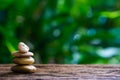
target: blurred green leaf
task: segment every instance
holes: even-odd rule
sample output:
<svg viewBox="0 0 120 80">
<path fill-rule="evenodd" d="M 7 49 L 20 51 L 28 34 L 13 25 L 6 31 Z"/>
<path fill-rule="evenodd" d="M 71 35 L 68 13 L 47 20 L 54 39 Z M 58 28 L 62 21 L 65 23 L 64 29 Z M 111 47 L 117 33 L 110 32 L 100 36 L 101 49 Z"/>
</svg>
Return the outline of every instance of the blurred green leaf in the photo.
<svg viewBox="0 0 120 80">
<path fill-rule="evenodd" d="M 5 9 L 9 7 L 7 6 L 10 6 L 14 0 L 0 0 L 0 10 L 4 10 Z"/>
<path fill-rule="evenodd" d="M 120 11 L 108 12 L 107 10 L 106 12 L 102 12 L 101 15 L 102 16 L 104 16 L 110 18 L 116 18 L 120 16 Z"/>
</svg>

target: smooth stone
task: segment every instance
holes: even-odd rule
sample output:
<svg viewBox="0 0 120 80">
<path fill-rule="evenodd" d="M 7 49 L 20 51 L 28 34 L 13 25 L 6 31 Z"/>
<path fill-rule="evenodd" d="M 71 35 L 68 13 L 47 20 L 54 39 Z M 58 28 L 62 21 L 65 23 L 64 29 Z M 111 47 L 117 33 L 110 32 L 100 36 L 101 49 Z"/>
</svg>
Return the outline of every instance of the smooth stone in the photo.
<svg viewBox="0 0 120 80">
<path fill-rule="evenodd" d="M 25 44 L 22 42 L 21 41 L 18 45 L 18 48 L 19 52 L 24 52 L 22 53 L 27 52 L 29 51 L 29 47 Z"/>
<path fill-rule="evenodd" d="M 21 65 L 28 64 L 29 65 L 34 63 L 36 61 L 31 57 L 20 57 L 18 58 L 19 57 L 13 59 L 13 63 L 18 64 L 23 64 Z"/>
<path fill-rule="evenodd" d="M 37 68 L 35 66 L 31 65 L 17 65 L 15 66 L 14 66 L 10 69 L 14 72 L 23 73 L 31 73 L 36 72 Z"/>
<path fill-rule="evenodd" d="M 15 57 L 29 57 L 35 55 L 31 52 L 27 52 L 23 54 L 24 53 L 18 52 L 14 52 L 13 55 Z"/>
</svg>

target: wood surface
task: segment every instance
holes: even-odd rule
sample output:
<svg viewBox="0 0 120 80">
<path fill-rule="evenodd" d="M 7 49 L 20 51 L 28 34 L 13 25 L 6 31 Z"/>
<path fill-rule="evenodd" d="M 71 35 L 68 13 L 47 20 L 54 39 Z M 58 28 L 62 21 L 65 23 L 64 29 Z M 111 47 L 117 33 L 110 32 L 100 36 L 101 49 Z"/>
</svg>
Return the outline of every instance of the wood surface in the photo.
<svg viewBox="0 0 120 80">
<path fill-rule="evenodd" d="M 120 80 L 120 65 L 66 65 L 50 64 L 43 65 L 41 64 L 36 64 L 35 66 L 37 67 L 37 71 L 35 73 L 29 74 L 25 74 L 15 73 L 10 70 L 11 66 L 13 66 L 13 64 L 0 64 L 0 80 Z"/>
</svg>

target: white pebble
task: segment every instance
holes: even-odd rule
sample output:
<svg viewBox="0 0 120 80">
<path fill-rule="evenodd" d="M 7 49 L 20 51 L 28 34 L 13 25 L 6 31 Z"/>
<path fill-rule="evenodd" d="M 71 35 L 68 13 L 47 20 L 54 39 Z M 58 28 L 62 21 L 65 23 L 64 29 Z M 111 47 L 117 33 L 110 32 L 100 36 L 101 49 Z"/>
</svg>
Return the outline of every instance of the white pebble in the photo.
<svg viewBox="0 0 120 80">
<path fill-rule="evenodd" d="M 29 47 L 25 44 L 22 42 L 21 41 L 18 45 L 18 48 L 19 52 L 23 52 L 24 53 L 29 51 Z"/>
</svg>

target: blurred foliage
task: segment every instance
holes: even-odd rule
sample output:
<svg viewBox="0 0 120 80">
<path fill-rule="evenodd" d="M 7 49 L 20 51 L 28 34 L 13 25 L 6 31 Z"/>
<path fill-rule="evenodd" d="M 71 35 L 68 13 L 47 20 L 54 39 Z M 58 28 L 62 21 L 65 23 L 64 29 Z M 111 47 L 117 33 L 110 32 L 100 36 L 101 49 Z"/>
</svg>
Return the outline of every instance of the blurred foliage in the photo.
<svg viewBox="0 0 120 80">
<path fill-rule="evenodd" d="M 11 63 L 12 53 L 13 52 L 17 50 L 17 46 L 18 42 L 22 41 L 29 45 L 30 47 L 32 52 L 36 53 L 35 54 L 36 63 L 52 63 L 73 64 L 107 64 L 111 64 L 115 63 L 116 64 L 120 62 L 120 4 L 120 0 L 66 0 L 0 0 L 0 52 L 0 63 Z"/>
</svg>

